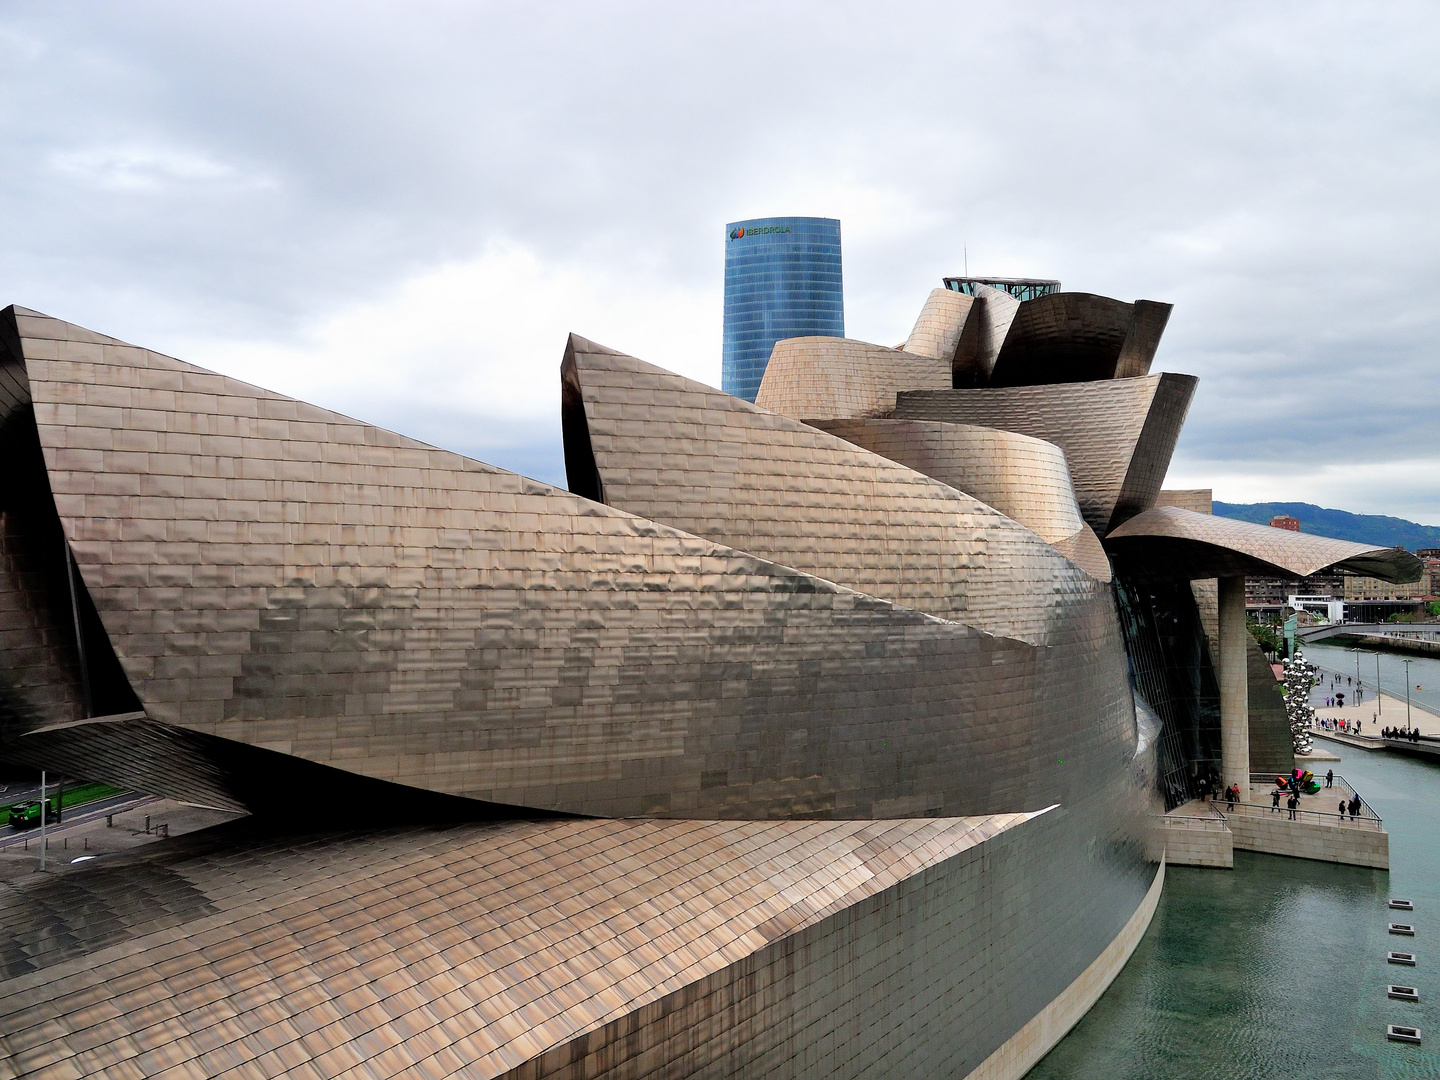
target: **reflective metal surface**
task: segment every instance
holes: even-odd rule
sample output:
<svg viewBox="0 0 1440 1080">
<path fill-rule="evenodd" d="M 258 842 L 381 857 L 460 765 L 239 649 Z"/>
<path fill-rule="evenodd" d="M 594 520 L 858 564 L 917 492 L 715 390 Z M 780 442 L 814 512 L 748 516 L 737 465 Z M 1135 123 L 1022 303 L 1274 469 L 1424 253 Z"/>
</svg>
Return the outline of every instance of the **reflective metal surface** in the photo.
<svg viewBox="0 0 1440 1080">
<path fill-rule="evenodd" d="M 1005 388 L 901 392 L 897 398 L 895 417 L 983 425 L 1028 435 L 1058 445 L 1066 454 L 1082 515 L 1101 538 L 1123 521 L 1155 505 L 1196 385 L 1195 377 L 1164 373 L 1151 376 L 1091 382 Z"/>
<path fill-rule="evenodd" d="M 21 894 L 1 899 L 0 1063 L 22 1076 L 331 1076 L 354 1075 L 632 1077 L 678 1075 L 840 1076 L 965 1074 L 1078 974 L 1132 912 L 1148 880 L 1138 860 L 1107 841 L 1085 846 L 1095 821 L 1083 806 L 1038 816 L 899 822 L 516 822 L 353 835 L 255 836 L 241 825 L 182 838 L 148 855 L 28 884 Z"/>
<path fill-rule="evenodd" d="M 907 352 L 953 363 L 967 318 L 975 301 L 973 297 L 947 288 L 931 290 L 903 349 Z"/>
<path fill-rule="evenodd" d="M 809 337 L 785 339 L 776 343 L 755 401 L 758 407 L 796 419 L 883 416 L 894 415 L 896 392 L 905 389 L 946 389 L 952 384 L 951 364 L 948 358 L 938 358 L 841 338 Z"/>
<path fill-rule="evenodd" d="M 1300 579 L 1325 569 L 1348 570 L 1392 582 L 1415 581 L 1425 572 L 1423 562 L 1402 548 L 1383 548 L 1281 529 L 1192 511 L 1176 506 L 1159 506 L 1126 522 L 1106 536 L 1106 546 L 1150 575 L 1165 575 L 1179 579 L 1268 574 Z"/>
<path fill-rule="evenodd" d="M 980 501 L 906 467 L 809 426 L 573 336 L 566 364 L 574 369 L 583 398 L 590 443 L 608 504 L 914 610 L 1036 644 L 1062 644 L 1076 632 L 1071 621 L 1089 610 L 1110 610 L 1109 593 L 1031 532 Z"/>
<path fill-rule="evenodd" d="M 1052 444 L 1012 432 L 970 425 L 891 419 L 813 420 L 810 425 L 918 471 L 981 501 L 1021 523 L 1051 544 L 1069 537 L 1084 527 L 1063 452 Z"/>
<path fill-rule="evenodd" d="M 1088 293 L 1059 292 L 1021 302 L 1000 351 L 987 385 L 994 387 L 1034 385 L 1134 377 L 1147 375 L 1173 305 L 1141 300 L 1132 304 Z"/>
<path fill-rule="evenodd" d="M 1116 606 L 1070 455 L 1020 434 L 910 423 L 889 430 L 931 434 L 883 454 L 575 337 L 562 365 L 563 426 L 571 494 L 20 308 L 0 317 L 0 438 L 11 477 L 0 535 L 0 753 L 219 806 L 252 806 L 277 789 L 344 806 L 397 800 L 431 823 L 455 820 L 457 806 L 506 821 L 297 837 L 262 819 L 36 881 L 0 899 L 7 979 L 0 981 L 0 1061 L 20 1075 L 541 1076 L 965 1074 L 996 1051 L 1087 970 L 1137 910 L 1155 874 L 1144 847 L 1156 779 L 1153 743 L 1139 737 Z M 950 323 L 930 357 L 839 340 L 794 346 L 794 402 L 824 402 L 822 421 L 893 409 L 898 392 L 951 385 Z M 1122 473 L 1163 470 L 1173 438 L 1099 434 L 1129 454 Z M 1031 520 L 1032 528 L 901 458 L 979 488 Z M 1142 380 L 1141 428 L 1166 377 Z M 545 811 L 613 820 L 518 820 Z"/>
</svg>

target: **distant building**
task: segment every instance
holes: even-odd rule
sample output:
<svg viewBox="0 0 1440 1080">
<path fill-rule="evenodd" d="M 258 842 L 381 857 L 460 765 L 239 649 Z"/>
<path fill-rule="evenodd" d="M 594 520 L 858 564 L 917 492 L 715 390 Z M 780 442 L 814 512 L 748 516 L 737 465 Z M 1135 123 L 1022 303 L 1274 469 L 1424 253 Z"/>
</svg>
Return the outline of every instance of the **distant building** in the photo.
<svg viewBox="0 0 1440 1080">
<path fill-rule="evenodd" d="M 807 217 L 778 217 L 735 222 L 726 226 L 722 363 L 722 390 L 754 403 L 774 345 L 779 340 L 800 337 L 844 337 L 843 289 L 840 222 L 835 219 Z"/>
<path fill-rule="evenodd" d="M 1286 515 L 1281 515 L 1270 518 L 1269 524 L 1271 527 L 1283 529 L 1294 532 L 1300 532 L 1300 523 L 1298 519 L 1292 516 Z"/>
<path fill-rule="evenodd" d="M 1344 587 L 1341 575 L 1331 572 L 1322 572 L 1299 581 L 1265 576 L 1247 576 L 1245 580 L 1247 608 L 1273 608 L 1277 611 L 1286 606 L 1289 595 L 1328 596 L 1338 598 L 1342 596 Z"/>
<path fill-rule="evenodd" d="M 1348 601 L 1418 599 L 1433 596 L 1433 568 L 1427 560 L 1426 569 L 1418 581 L 1405 584 L 1396 584 L 1382 581 L 1376 578 L 1349 573 L 1344 574 L 1342 580 L 1343 598 Z"/>
</svg>

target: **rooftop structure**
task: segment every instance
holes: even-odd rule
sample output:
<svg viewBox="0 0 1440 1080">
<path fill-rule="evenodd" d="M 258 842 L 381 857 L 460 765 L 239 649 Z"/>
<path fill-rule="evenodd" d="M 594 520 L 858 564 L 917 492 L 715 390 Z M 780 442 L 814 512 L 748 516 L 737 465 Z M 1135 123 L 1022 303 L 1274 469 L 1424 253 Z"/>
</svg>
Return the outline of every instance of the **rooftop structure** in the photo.
<svg viewBox="0 0 1440 1080">
<path fill-rule="evenodd" d="M 945 289 L 972 296 L 978 294 L 977 286 L 992 288 L 1005 292 L 1018 301 L 1031 300 L 1060 291 L 1062 283 L 1058 280 L 1045 279 L 991 277 L 944 277 Z"/>
</svg>

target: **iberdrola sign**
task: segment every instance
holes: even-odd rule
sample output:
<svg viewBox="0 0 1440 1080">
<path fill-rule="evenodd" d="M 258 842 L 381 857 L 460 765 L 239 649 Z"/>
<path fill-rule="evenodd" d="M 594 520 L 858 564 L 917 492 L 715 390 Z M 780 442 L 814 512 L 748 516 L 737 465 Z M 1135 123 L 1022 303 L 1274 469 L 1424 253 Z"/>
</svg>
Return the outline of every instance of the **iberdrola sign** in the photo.
<svg viewBox="0 0 1440 1080">
<path fill-rule="evenodd" d="M 792 232 L 789 225 L 779 225 L 775 226 L 761 226 L 748 228 L 740 227 L 730 230 L 729 239 L 733 241 L 740 239 L 748 235 L 760 235 Z"/>
</svg>

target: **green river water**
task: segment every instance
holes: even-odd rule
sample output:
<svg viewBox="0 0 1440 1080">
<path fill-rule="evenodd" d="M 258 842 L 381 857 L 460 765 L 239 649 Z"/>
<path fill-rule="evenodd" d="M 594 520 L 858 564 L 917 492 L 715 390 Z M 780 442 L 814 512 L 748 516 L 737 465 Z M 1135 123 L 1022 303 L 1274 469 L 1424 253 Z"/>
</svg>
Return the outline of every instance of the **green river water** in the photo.
<svg viewBox="0 0 1440 1080">
<path fill-rule="evenodd" d="M 1151 927 L 1121 975 L 1086 1017 L 1029 1073 L 1029 1080 L 1247 1080 L 1253 1078 L 1440 1079 L 1440 767 L 1389 753 L 1342 749 L 1338 769 L 1381 815 L 1390 834 L 1391 870 L 1387 872 L 1236 851 L 1234 871 L 1171 868 Z M 1419 1046 L 1387 1042 L 1384 1029 L 1389 1022 L 1419 1027 L 1425 1042 Z M 1387 998 L 1387 983 L 1417 986 L 1419 1005 Z M 1391 949 L 1417 953 L 1416 968 L 1389 965 L 1384 956 Z M 1393 921 L 1415 924 L 1415 938 L 1391 936 L 1385 927 Z M 1415 901 L 1414 913 L 1388 910 L 1391 895 Z"/>
</svg>

